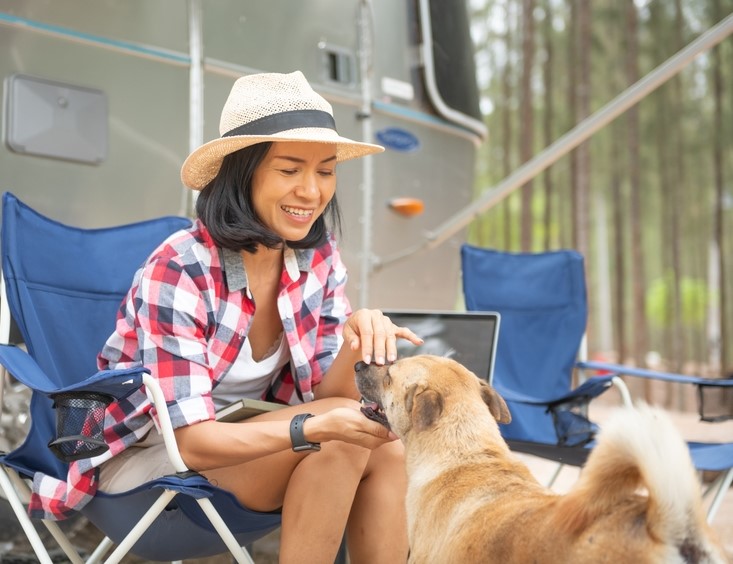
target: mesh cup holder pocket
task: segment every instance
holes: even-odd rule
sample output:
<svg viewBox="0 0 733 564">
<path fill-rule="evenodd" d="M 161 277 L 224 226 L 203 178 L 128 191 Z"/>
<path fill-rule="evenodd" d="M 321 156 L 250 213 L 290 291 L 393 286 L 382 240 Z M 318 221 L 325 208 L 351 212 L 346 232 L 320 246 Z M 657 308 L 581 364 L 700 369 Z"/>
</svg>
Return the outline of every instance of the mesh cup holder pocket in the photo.
<svg viewBox="0 0 733 564">
<path fill-rule="evenodd" d="M 733 418 L 733 388 L 727 388 L 711 385 L 698 385 L 698 409 L 701 420 L 707 422 L 722 422 Z"/>
<path fill-rule="evenodd" d="M 85 458 L 89 458 L 100 454 L 109 449 L 103 437 L 104 420 L 106 408 L 113 400 L 110 396 L 92 392 L 78 392 L 56 394 L 52 396 L 54 402 L 53 406 L 56 411 L 56 438 L 47 445 L 60 460 L 66 463 Z"/>
<path fill-rule="evenodd" d="M 558 446 L 572 447 L 582 446 L 593 440 L 598 431 L 598 426 L 587 418 L 583 413 L 585 406 L 589 403 L 589 398 L 579 398 L 568 402 L 553 404 L 548 407 L 547 411 L 551 413 L 558 440 Z"/>
</svg>

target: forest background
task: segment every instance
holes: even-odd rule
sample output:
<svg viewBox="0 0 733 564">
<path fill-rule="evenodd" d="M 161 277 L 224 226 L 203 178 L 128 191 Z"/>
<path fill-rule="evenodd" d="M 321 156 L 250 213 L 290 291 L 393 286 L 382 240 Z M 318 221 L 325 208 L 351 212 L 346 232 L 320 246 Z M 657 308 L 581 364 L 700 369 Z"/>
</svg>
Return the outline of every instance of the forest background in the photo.
<svg viewBox="0 0 733 564">
<path fill-rule="evenodd" d="M 481 215 L 469 228 L 469 241 L 478 245 L 518 252 L 573 248 L 585 255 L 589 290 L 589 354 L 594 358 L 671 371 L 725 378 L 733 373 L 733 225 L 733 165 L 733 36 L 729 36 L 641 101 L 518 190 Z M 480 150 L 476 187 L 477 197 L 652 70 L 733 11 L 733 0 L 473 0 L 469 1 L 482 106 L 490 137 Z"/>
</svg>

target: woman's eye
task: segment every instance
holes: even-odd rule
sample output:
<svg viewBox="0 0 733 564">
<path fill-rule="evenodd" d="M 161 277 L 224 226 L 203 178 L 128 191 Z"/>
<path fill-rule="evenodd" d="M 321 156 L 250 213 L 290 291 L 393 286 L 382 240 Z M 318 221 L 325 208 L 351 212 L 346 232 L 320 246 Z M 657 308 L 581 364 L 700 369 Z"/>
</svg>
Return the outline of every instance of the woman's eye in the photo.
<svg viewBox="0 0 733 564">
<path fill-rule="evenodd" d="M 323 176 L 331 176 L 335 175 L 335 171 L 333 170 L 323 170 L 319 171 L 319 174 Z"/>
<path fill-rule="evenodd" d="M 295 169 L 281 169 L 281 172 L 284 174 L 289 175 L 293 175 L 297 173 L 297 170 Z"/>
</svg>

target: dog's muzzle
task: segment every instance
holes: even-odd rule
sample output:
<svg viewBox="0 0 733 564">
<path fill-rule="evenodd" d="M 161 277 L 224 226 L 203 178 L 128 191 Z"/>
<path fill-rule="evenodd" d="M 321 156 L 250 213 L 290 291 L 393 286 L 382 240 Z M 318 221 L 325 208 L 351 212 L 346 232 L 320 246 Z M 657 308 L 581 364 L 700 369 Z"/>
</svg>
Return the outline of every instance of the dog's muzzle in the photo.
<svg viewBox="0 0 733 564">
<path fill-rule="evenodd" d="M 362 361 L 358 361 L 354 366 L 357 388 L 362 395 L 360 411 L 369 419 L 375 421 L 390 429 L 390 426 L 383 408 L 378 399 L 373 399 L 379 395 L 375 391 L 374 379 L 376 376 L 373 371 L 379 367 L 374 364 L 367 364 Z"/>
</svg>

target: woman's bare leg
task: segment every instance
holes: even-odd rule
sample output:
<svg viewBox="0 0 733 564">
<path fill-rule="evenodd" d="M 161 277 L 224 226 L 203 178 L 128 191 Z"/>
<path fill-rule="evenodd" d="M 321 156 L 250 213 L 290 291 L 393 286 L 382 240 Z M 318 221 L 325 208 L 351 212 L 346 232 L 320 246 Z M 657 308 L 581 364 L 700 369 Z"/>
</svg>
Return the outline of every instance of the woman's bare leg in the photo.
<svg viewBox="0 0 733 564">
<path fill-rule="evenodd" d="M 370 562 L 402 563 L 407 561 L 408 551 L 407 526 L 405 500 L 407 482 L 404 461 L 404 448 L 401 442 L 397 441 L 384 445 L 372 451 L 365 472 L 354 499 L 347 527 L 347 540 L 351 564 L 360 564 Z"/>
<path fill-rule="evenodd" d="M 296 467 L 289 482 L 283 506 L 280 557 L 280 563 L 325 563 L 332 564 L 340 546 L 356 492 L 369 456 L 368 450 L 335 441 L 323 445 L 322 450 L 309 456 Z"/>
<path fill-rule="evenodd" d="M 280 556 L 281 563 L 333 563 L 341 542 L 357 489 L 361 483 L 372 451 L 340 441 L 323 442 L 320 452 L 300 453 L 285 451 L 240 465 L 203 472 L 211 482 L 234 493 L 244 505 L 254 510 L 267 511 L 283 508 Z M 333 398 L 310 403 L 306 406 L 298 406 L 299 410 L 318 414 L 342 405 L 351 405 L 355 402 Z M 266 414 L 266 418 L 291 417 L 297 410 L 286 409 Z"/>
</svg>

